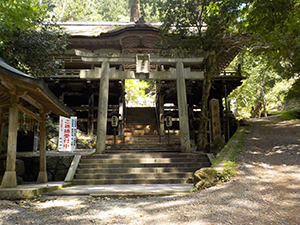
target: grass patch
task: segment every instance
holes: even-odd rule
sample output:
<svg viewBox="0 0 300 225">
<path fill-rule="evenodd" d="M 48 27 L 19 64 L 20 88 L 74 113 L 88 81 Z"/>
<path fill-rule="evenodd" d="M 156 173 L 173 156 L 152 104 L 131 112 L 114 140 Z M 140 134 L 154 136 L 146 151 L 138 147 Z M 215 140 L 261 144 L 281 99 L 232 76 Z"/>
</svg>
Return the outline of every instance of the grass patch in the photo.
<svg viewBox="0 0 300 225">
<path fill-rule="evenodd" d="M 294 109 L 296 110 L 285 111 L 281 114 L 280 118 L 288 120 L 300 120 L 300 110 L 298 109 Z"/>
<path fill-rule="evenodd" d="M 195 192 L 199 190 L 205 189 L 216 185 L 220 183 L 226 182 L 230 180 L 230 178 L 236 174 L 236 165 L 238 155 L 242 152 L 244 143 L 245 131 L 247 130 L 244 130 L 239 138 L 239 139 L 234 148 L 231 152 L 223 166 L 223 170 L 220 174 L 213 168 L 203 168 L 199 170 L 194 173 L 194 187 L 191 191 L 191 192 Z M 221 152 L 219 156 L 215 159 L 212 166 L 215 166 L 221 163 L 227 154 L 231 147 L 229 142 Z"/>
<path fill-rule="evenodd" d="M 212 163 L 212 165 L 213 167 L 221 163 L 226 155 L 229 151 L 231 147 L 230 143 L 227 143 L 220 153 L 216 156 L 215 160 Z"/>
</svg>

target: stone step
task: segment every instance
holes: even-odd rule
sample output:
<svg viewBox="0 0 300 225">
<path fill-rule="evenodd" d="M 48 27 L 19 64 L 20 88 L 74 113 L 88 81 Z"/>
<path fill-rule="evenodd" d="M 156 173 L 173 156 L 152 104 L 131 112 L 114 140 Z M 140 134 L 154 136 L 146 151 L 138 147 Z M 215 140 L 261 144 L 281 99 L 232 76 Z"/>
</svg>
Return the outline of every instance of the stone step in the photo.
<svg viewBox="0 0 300 225">
<path fill-rule="evenodd" d="M 121 158 L 119 159 L 86 159 L 81 161 L 80 165 L 91 164 L 135 164 L 139 163 L 140 164 L 159 163 L 164 163 L 162 164 L 169 163 L 182 163 L 182 161 L 188 160 L 185 158 L 173 158 L 175 159 L 167 158 L 143 158 L 139 159 L 137 158 Z M 196 159 L 188 159 L 189 161 L 189 163 L 196 163 L 204 161 L 206 161 L 206 159 L 204 159 L 198 158 L 200 159 L 194 158 Z"/>
<path fill-rule="evenodd" d="M 72 183 L 74 185 L 108 185 L 127 184 L 179 184 L 192 183 L 191 178 L 175 178 L 169 179 L 171 178 L 157 179 L 140 179 L 136 178 L 134 179 L 130 178 L 132 179 L 74 179 Z"/>
<path fill-rule="evenodd" d="M 156 149 L 160 149 L 163 147 L 171 147 L 178 148 L 180 143 L 180 141 L 178 140 L 172 139 L 174 140 L 161 140 L 161 141 L 154 139 L 139 139 L 135 137 L 133 138 L 127 138 L 124 142 L 121 140 L 117 140 L 115 144 L 113 140 L 106 141 L 106 145 L 111 146 L 107 148 L 112 148 L 112 146 L 116 145 L 118 149 L 123 148 L 132 148 L 134 149 L 139 148 L 150 148 L 154 150 Z"/>
<path fill-rule="evenodd" d="M 156 130 L 149 130 L 145 129 L 135 130 L 137 129 L 133 130 L 135 129 L 131 130 L 125 129 L 125 132 L 124 133 L 125 137 L 136 136 L 140 136 L 147 135 L 149 136 L 155 134 L 155 136 L 158 136 L 158 131 Z"/>
<path fill-rule="evenodd" d="M 136 174 L 130 173 L 102 173 L 92 174 L 94 173 L 88 174 L 77 174 L 74 179 L 154 179 L 179 178 L 193 177 L 193 172 L 182 172 L 172 173 L 168 172 L 166 173 L 134 173 Z"/>
<path fill-rule="evenodd" d="M 92 174 L 113 173 L 111 174 L 119 173 L 121 174 L 126 173 L 130 174 L 149 173 L 184 173 L 198 170 L 199 169 L 198 165 L 197 167 L 152 167 L 145 168 L 140 167 L 130 168 L 78 168 L 76 172 L 76 175 L 83 174 Z M 210 166 L 210 164 L 208 163 L 203 163 L 202 165 L 206 166 Z"/>
<path fill-rule="evenodd" d="M 137 158 L 139 159 L 144 158 L 181 158 L 189 159 L 202 158 L 207 159 L 207 155 L 203 153 L 195 153 L 197 154 L 191 153 L 167 153 L 159 152 L 159 153 L 139 154 L 121 154 L 123 155 L 117 154 L 97 154 L 82 156 L 82 160 L 89 159 L 123 159 L 130 158 L 128 159 Z"/>
<path fill-rule="evenodd" d="M 156 134 L 157 131 L 151 133 L 146 133 L 143 131 L 137 131 L 133 133 L 131 132 L 125 132 L 124 135 L 125 141 L 132 140 L 130 139 L 141 140 L 159 140 L 159 137 L 161 141 L 175 140 L 179 142 L 179 135 L 172 135 L 168 136 L 168 135 L 159 136 L 157 132 Z M 106 137 L 106 141 L 113 141 L 114 139 L 114 135 L 107 135 Z M 117 141 L 123 141 L 123 136 L 119 135 L 117 135 L 116 138 Z M 145 136 L 142 135 L 144 132 Z M 136 133 L 138 134 L 133 134 Z"/>
<path fill-rule="evenodd" d="M 111 149 L 107 149 L 106 152 L 108 154 L 128 154 L 145 153 L 156 153 L 154 152 L 161 153 L 159 152 L 168 153 L 180 153 L 180 148 L 167 148 L 163 150 L 159 149 L 143 148 L 145 149 L 139 148 L 141 147 L 131 148 L 130 145 L 126 145 L 128 146 L 112 146 L 112 148 Z"/>
<path fill-rule="evenodd" d="M 179 162 L 171 163 L 173 162 L 169 163 L 109 163 L 105 164 L 93 163 L 80 163 L 78 167 L 81 168 L 123 168 L 142 167 L 197 167 L 201 168 L 202 167 L 201 162 Z"/>
<path fill-rule="evenodd" d="M 129 123 L 127 122 L 125 127 L 125 131 L 127 129 L 131 130 L 132 129 L 140 130 L 144 129 L 151 130 L 156 130 L 158 129 L 157 124 L 158 123 L 139 123 L 137 122 L 133 123 Z"/>
<path fill-rule="evenodd" d="M 180 154 L 177 156 L 174 154 L 169 153 L 171 154 L 144 154 L 146 155 L 140 154 L 127 154 L 123 156 L 123 155 L 118 157 L 116 154 L 106 155 L 102 157 L 97 155 L 93 158 L 92 156 L 84 157 L 82 157 L 81 162 L 83 164 L 92 164 L 97 163 L 95 164 L 108 163 L 170 163 L 181 162 L 187 160 L 190 162 L 196 162 L 207 161 L 207 159 L 206 155 L 188 155 Z"/>
</svg>

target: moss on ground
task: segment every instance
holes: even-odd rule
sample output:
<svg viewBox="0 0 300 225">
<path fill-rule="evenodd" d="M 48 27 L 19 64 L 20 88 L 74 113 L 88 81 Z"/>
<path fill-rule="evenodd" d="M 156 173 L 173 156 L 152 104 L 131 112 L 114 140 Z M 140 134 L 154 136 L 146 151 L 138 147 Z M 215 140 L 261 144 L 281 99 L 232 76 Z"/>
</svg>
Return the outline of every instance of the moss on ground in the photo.
<svg viewBox="0 0 300 225">
<path fill-rule="evenodd" d="M 203 168 L 195 172 L 194 177 L 194 185 L 195 187 L 190 192 L 194 192 L 217 185 L 217 184 L 229 181 L 232 176 L 236 174 L 236 165 L 238 155 L 242 152 L 243 148 L 246 129 L 244 129 L 241 134 L 239 138 L 237 143 L 234 148 L 230 153 L 228 157 L 223 166 L 223 170 L 220 174 L 213 168 Z M 229 142 L 223 149 L 214 161 L 212 166 L 214 167 L 215 166 L 220 164 L 225 158 L 228 154 L 228 153 L 231 149 L 231 146 Z M 234 137 L 235 138 L 238 132 L 234 135 L 233 139 Z"/>
</svg>

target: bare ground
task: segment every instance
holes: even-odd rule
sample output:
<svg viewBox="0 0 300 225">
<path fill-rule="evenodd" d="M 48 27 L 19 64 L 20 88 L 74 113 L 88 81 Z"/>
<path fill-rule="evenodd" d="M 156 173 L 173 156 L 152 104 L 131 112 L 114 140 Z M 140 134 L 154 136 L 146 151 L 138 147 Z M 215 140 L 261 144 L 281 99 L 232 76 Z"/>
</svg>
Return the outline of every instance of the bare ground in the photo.
<svg viewBox="0 0 300 225">
<path fill-rule="evenodd" d="M 246 135 L 243 151 L 239 156 L 238 174 L 228 182 L 199 192 L 183 196 L 155 197 L 125 199 L 93 198 L 67 197 L 40 198 L 26 201 L 0 201 L 0 224 L 135 224 L 190 224 L 286 224 L 300 224 L 300 122 L 282 120 L 278 117 L 270 117 L 266 118 L 249 120 L 251 125 Z"/>
</svg>

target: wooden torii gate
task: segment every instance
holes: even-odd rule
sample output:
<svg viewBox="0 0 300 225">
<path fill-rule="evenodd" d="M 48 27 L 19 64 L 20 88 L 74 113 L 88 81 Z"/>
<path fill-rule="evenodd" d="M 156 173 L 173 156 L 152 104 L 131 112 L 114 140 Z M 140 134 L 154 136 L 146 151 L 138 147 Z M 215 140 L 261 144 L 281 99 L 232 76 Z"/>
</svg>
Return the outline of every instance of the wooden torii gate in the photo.
<svg viewBox="0 0 300 225">
<path fill-rule="evenodd" d="M 8 139 L 6 165 L 6 170 L 0 187 L 16 187 L 17 183 L 15 167 L 16 160 L 17 140 L 17 136 L 19 116 L 19 110 L 33 118 L 40 123 L 39 147 L 40 155 L 40 169 L 37 181 L 39 183 L 44 183 L 48 181 L 47 177 L 46 164 L 46 115 L 49 113 L 69 117 L 74 114 L 74 113 L 55 97 L 53 93 L 48 88 L 46 84 L 41 80 L 23 73 L 7 64 L 0 58 L 0 124 L 0 144 L 1 142 L 4 119 L 3 119 L 5 114 L 9 114 L 8 127 Z"/>
<path fill-rule="evenodd" d="M 95 68 L 92 70 L 81 70 L 80 75 L 81 78 L 94 79 L 100 79 L 99 92 L 99 105 L 97 125 L 97 142 L 96 153 L 104 153 L 105 151 L 106 130 L 107 118 L 109 87 L 109 79 L 144 79 L 167 80 L 177 80 L 177 94 L 179 117 L 180 136 L 181 152 L 191 152 L 190 143 L 190 137 L 188 111 L 187 104 L 186 86 L 185 79 L 203 79 L 204 74 L 203 71 L 191 71 L 188 66 L 196 65 L 203 62 L 204 57 L 190 58 L 170 58 L 164 57 L 154 54 L 137 54 L 95 53 L 91 51 L 77 50 L 75 52 L 77 56 L 80 56 L 83 62 L 91 64 L 101 63 L 101 68 Z M 110 68 L 110 64 L 136 64 L 136 71 L 122 71 L 115 68 Z M 168 71 L 150 71 L 150 64 L 152 63 L 158 65 L 174 65 L 176 66 Z"/>
</svg>

